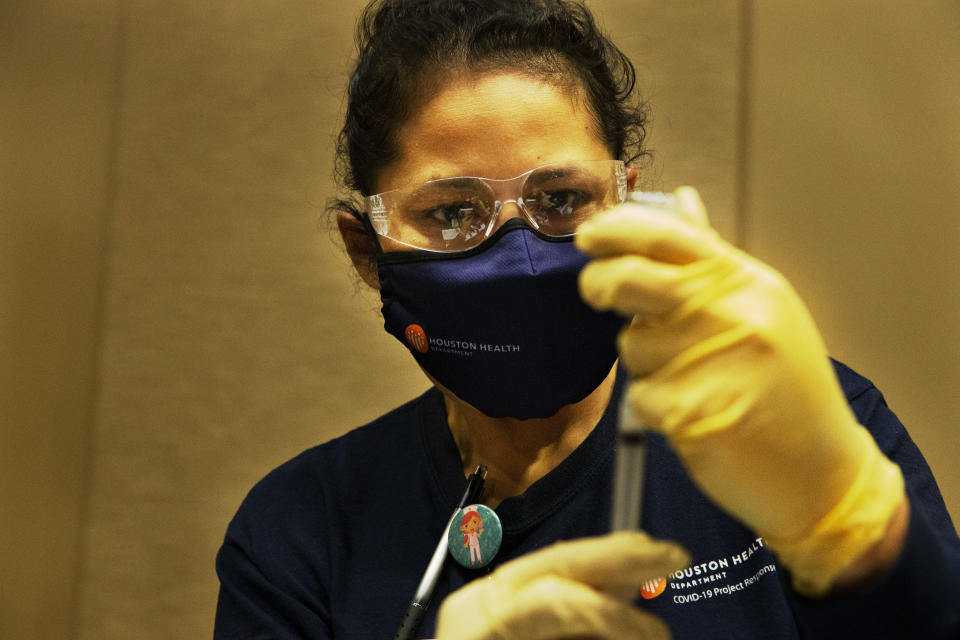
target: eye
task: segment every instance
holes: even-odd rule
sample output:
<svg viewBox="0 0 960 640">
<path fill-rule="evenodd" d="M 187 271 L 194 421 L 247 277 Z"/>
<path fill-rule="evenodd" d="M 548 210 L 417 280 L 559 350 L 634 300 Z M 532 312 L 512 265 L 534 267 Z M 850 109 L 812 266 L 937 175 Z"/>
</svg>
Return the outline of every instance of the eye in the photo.
<svg viewBox="0 0 960 640">
<path fill-rule="evenodd" d="M 475 216 L 475 207 L 471 202 L 465 201 L 460 202 L 439 205 L 424 211 L 422 216 L 427 220 L 439 224 L 445 228 L 455 228 L 468 226 Z"/>
<path fill-rule="evenodd" d="M 590 201 L 590 196 L 582 191 L 571 189 L 557 189 L 559 190 L 543 191 L 538 194 L 538 206 L 540 209 L 562 215 L 571 215 Z"/>
<path fill-rule="evenodd" d="M 489 205 L 481 197 L 469 196 L 463 199 L 439 201 L 427 204 L 418 210 L 413 223 L 424 237 L 441 238 L 445 248 L 456 248 L 459 244 L 469 241 L 483 233 L 493 214 Z"/>
<path fill-rule="evenodd" d="M 526 201 L 529 208 L 534 212 L 538 222 L 542 224 L 547 223 L 552 219 L 556 222 L 556 218 L 571 218 L 579 216 L 594 203 L 594 197 L 588 192 L 580 189 L 568 188 L 559 188 L 555 189 L 539 189 L 532 194 L 532 203 L 530 197 Z"/>
</svg>

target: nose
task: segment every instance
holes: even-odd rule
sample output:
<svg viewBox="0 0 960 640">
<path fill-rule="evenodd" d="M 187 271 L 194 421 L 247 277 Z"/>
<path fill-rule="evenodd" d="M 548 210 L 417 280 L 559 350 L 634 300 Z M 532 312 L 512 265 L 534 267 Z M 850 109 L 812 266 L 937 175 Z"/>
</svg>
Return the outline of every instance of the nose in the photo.
<svg viewBox="0 0 960 640">
<path fill-rule="evenodd" d="M 516 199 L 510 199 L 508 200 L 499 200 L 495 201 L 495 214 L 498 219 L 498 225 L 501 220 L 505 221 L 511 218 L 518 217 L 522 215 L 519 203 Z"/>
<path fill-rule="evenodd" d="M 509 199 L 504 201 L 498 200 L 495 201 L 495 223 L 490 230 L 491 232 L 504 224 L 509 220 L 513 218 L 521 218 L 528 224 L 537 229 L 537 225 L 530 220 L 523 212 L 521 208 L 521 199 Z"/>
</svg>

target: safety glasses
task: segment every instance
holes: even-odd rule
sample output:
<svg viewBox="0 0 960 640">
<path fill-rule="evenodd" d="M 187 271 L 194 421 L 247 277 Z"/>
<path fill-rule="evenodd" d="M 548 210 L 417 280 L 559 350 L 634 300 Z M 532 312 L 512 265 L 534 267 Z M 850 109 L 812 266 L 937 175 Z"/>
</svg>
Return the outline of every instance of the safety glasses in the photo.
<svg viewBox="0 0 960 640">
<path fill-rule="evenodd" d="M 366 197 L 365 208 L 372 227 L 377 234 L 394 242 L 380 242 L 384 251 L 400 249 L 417 249 L 436 252 L 453 252 L 466 250 L 478 245 L 509 218 L 521 216 L 536 230 L 547 236 L 560 237 L 572 235 L 578 225 L 624 200 L 626 195 L 627 185 L 624 163 L 618 160 L 598 160 L 555 163 L 532 169 L 514 178 L 499 180 L 481 177 L 453 177 L 437 179 Z M 504 207 L 512 203 L 517 207 Z"/>
</svg>

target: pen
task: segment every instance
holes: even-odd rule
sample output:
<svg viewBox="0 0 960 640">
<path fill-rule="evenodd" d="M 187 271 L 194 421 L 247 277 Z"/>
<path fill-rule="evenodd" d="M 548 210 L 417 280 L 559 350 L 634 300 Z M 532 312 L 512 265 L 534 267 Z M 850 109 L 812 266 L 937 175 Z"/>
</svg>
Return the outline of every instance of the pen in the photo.
<svg viewBox="0 0 960 640">
<path fill-rule="evenodd" d="M 482 490 L 487 469 L 484 465 L 478 465 L 475 471 L 468 477 L 466 489 L 458 505 L 449 518 L 436 548 L 401 624 L 395 636 L 395 640 L 412 640 L 427 609 L 431 597 L 447 554 L 447 533 L 459 510 L 468 505 L 476 502 Z"/>
</svg>

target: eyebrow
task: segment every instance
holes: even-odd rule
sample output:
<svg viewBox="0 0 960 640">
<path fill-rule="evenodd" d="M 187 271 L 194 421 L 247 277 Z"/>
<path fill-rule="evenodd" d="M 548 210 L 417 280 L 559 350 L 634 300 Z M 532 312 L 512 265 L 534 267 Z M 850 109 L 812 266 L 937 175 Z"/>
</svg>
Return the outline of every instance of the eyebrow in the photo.
<svg viewBox="0 0 960 640">
<path fill-rule="evenodd" d="M 526 181 L 536 184 L 536 182 L 583 175 L 591 175 L 589 171 L 584 171 L 581 167 L 573 166 L 552 166 L 548 165 L 545 167 L 540 167 L 533 169 Z"/>
<path fill-rule="evenodd" d="M 532 179 L 534 183 L 554 179 L 583 175 L 591 175 L 589 171 L 585 171 L 582 167 L 574 165 L 558 165 L 548 164 L 539 167 L 535 167 L 516 176 L 502 179 L 484 178 L 477 176 L 445 176 L 433 174 L 425 181 L 411 186 L 408 196 L 417 196 L 426 190 L 441 189 L 455 190 L 476 185 L 478 181 L 501 182 L 510 182 L 529 173 L 528 181 Z"/>
<path fill-rule="evenodd" d="M 415 197 L 426 191 L 433 191 L 437 189 L 448 190 L 459 190 L 466 187 L 475 186 L 479 183 L 476 177 L 463 177 L 433 178 L 426 182 L 414 186 L 409 192 L 409 196 Z"/>
</svg>

